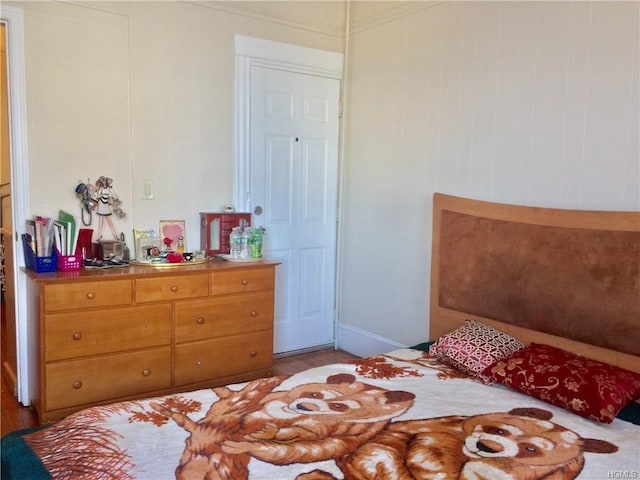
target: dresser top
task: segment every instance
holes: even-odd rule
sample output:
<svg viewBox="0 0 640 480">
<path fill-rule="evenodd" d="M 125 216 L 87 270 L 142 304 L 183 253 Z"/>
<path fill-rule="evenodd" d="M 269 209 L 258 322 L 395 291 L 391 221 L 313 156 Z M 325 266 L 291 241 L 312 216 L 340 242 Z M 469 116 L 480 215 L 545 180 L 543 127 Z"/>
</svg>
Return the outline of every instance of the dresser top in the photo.
<svg viewBox="0 0 640 480">
<path fill-rule="evenodd" d="M 29 278 L 36 282 L 41 281 L 45 282 L 61 280 L 78 280 L 116 278 L 133 278 L 157 276 L 184 275 L 222 271 L 249 269 L 270 268 L 277 266 L 280 262 L 265 259 L 257 262 L 230 262 L 217 258 L 203 263 L 189 264 L 164 264 L 160 266 L 156 266 L 133 263 L 126 267 L 115 267 L 100 269 L 92 269 L 82 268 L 76 271 L 36 272 L 25 267 L 20 267 Z"/>
</svg>

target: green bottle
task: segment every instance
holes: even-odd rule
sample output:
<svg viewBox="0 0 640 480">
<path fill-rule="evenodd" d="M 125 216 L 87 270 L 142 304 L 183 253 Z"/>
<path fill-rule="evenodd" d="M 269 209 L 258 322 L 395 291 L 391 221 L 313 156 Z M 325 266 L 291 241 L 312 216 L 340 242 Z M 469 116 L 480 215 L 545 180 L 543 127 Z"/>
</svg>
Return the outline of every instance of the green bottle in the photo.
<svg viewBox="0 0 640 480">
<path fill-rule="evenodd" d="M 257 259 L 262 258 L 262 249 L 264 230 L 262 227 L 256 227 L 252 229 L 251 236 L 249 240 L 250 246 L 251 258 Z"/>
</svg>

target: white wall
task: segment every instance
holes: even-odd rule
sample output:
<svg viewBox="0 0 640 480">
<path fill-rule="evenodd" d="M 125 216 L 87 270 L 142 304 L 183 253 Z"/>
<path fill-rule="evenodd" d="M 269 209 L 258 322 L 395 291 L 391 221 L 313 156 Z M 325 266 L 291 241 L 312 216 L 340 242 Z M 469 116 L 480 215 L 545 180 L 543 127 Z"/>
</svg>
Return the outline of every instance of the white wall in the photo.
<svg viewBox="0 0 640 480">
<path fill-rule="evenodd" d="M 55 216 L 60 208 L 79 214 L 79 204 L 73 192 L 78 182 L 104 175 L 114 179 L 114 188 L 121 198 L 126 220 L 113 219 L 117 230 L 125 233 L 130 243 L 132 227 L 157 227 L 159 219 L 185 219 L 187 229 L 187 247 L 199 248 L 199 211 L 220 211 L 224 204 L 233 203 L 233 126 L 234 34 L 240 34 L 338 52 L 343 50 L 342 8 L 328 8 L 326 18 L 317 17 L 319 3 L 311 2 L 288 9 L 294 20 L 282 21 L 266 16 L 270 6 L 249 3 L 240 10 L 214 2 L 203 4 L 170 2 L 7 2 L 24 10 L 29 139 L 30 207 L 32 214 Z M 140 181 L 151 178 L 155 187 L 155 200 L 140 200 Z M 312 13 L 319 26 L 309 25 Z M 97 231 L 97 221 L 94 217 L 93 228 Z"/>
<path fill-rule="evenodd" d="M 130 211 L 132 205 L 131 190 L 131 142 L 129 72 L 128 23 L 126 17 L 69 5 L 52 3 L 24 4 L 27 9 L 24 15 L 27 105 L 31 213 L 56 217 L 60 208 L 79 216 L 79 203 L 73 192 L 79 181 L 96 180 L 101 174 L 111 177 L 115 180 L 114 188 L 121 197 L 125 211 Z"/>
<path fill-rule="evenodd" d="M 427 339 L 432 195 L 435 191 L 493 201 L 565 208 L 640 210 L 639 109 L 639 2 L 448 2 L 352 31 L 350 39 L 343 217 L 343 235 L 339 310 L 341 347 L 359 354 L 373 354 L 398 344 L 411 345 Z"/>
</svg>

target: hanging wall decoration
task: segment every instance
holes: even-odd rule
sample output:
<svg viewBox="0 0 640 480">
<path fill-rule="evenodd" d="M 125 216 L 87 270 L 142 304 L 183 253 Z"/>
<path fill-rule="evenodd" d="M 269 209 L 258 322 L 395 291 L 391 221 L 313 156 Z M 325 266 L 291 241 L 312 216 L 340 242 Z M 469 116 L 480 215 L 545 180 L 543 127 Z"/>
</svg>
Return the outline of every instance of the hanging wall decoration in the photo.
<svg viewBox="0 0 640 480">
<path fill-rule="evenodd" d="M 113 179 L 105 176 L 100 176 L 96 181 L 94 186 L 88 178 L 86 183 L 80 182 L 75 189 L 75 195 L 80 200 L 81 216 L 82 222 L 84 226 L 91 226 L 94 212 L 98 215 L 99 219 L 98 242 L 102 239 L 105 224 L 110 230 L 115 240 L 119 240 L 120 236 L 117 232 L 113 223 L 112 216 L 122 219 L 126 217 L 126 213 L 122 209 L 120 199 L 113 187 Z"/>
</svg>

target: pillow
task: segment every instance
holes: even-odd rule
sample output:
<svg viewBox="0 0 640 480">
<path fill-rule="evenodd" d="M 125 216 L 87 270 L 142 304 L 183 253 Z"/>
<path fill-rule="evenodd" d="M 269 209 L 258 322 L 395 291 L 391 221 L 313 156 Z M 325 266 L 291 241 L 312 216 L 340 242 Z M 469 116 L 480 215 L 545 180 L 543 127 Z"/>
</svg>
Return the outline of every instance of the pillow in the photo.
<svg viewBox="0 0 640 480">
<path fill-rule="evenodd" d="M 604 423 L 611 423 L 623 407 L 631 403 L 640 396 L 640 374 L 604 363 L 586 358 L 549 345 L 533 343 L 528 347 L 497 362 L 482 373 L 492 376 L 494 380 L 504 385 L 580 415 Z"/>
<path fill-rule="evenodd" d="M 464 324 L 453 331 L 438 338 L 429 349 L 429 354 L 435 356 L 442 362 L 454 367 L 470 376 L 488 384 L 493 383 L 492 377 L 482 373 L 484 369 L 497 361 L 522 349 L 524 345 L 515 338 L 502 331 L 476 320 L 466 320 Z"/>
</svg>

